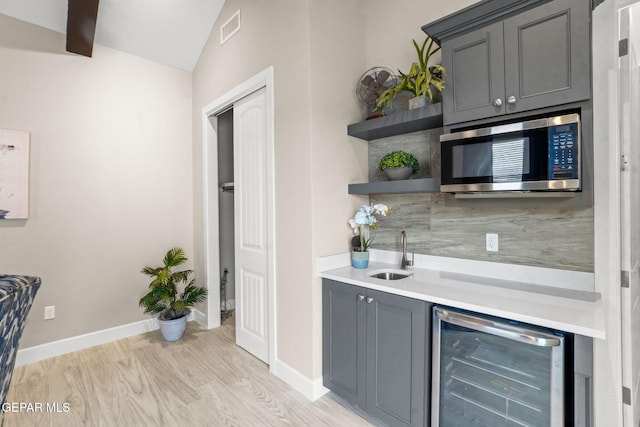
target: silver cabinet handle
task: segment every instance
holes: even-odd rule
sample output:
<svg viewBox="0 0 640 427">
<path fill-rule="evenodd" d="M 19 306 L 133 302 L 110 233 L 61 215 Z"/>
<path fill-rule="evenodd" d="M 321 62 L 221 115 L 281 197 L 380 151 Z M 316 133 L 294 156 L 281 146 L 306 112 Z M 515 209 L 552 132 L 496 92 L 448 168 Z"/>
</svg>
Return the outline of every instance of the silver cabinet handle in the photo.
<svg viewBox="0 0 640 427">
<path fill-rule="evenodd" d="M 443 321 L 470 329 L 505 338 L 527 344 L 542 347 L 555 347 L 561 344 L 560 338 L 556 336 L 537 331 L 525 329 L 515 326 L 461 313 L 446 310 L 436 307 L 435 312 L 439 319 Z"/>
<path fill-rule="evenodd" d="M 510 104 L 515 104 L 516 102 L 516 97 L 512 95 L 507 98 L 507 103 Z"/>
<path fill-rule="evenodd" d="M 366 296 L 358 294 L 357 296 L 357 300 L 359 301 L 363 301 L 365 297 Z"/>
<path fill-rule="evenodd" d="M 503 102 L 502 99 L 498 98 L 497 98 L 493 101 L 493 105 L 497 107 L 498 107 L 502 106 Z"/>
<path fill-rule="evenodd" d="M 369 305 L 370 304 L 373 302 L 373 298 L 371 297 L 367 297 L 366 301 Z"/>
</svg>

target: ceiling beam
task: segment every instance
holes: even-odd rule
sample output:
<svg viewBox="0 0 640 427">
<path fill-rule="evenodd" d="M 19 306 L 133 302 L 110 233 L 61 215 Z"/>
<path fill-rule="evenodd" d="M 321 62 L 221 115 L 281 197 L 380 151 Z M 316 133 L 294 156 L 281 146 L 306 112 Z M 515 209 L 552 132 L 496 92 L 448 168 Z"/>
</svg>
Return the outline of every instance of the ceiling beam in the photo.
<svg viewBox="0 0 640 427">
<path fill-rule="evenodd" d="M 92 56 L 92 52 L 96 26 L 99 0 L 68 0 L 67 38 L 66 39 L 66 51 L 90 57 Z"/>
</svg>

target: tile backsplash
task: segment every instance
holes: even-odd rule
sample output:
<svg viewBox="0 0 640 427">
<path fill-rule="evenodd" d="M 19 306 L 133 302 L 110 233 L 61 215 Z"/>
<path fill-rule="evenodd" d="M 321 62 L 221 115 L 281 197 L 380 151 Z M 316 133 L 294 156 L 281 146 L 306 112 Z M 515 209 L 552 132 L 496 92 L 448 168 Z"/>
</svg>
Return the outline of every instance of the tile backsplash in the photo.
<svg viewBox="0 0 640 427">
<path fill-rule="evenodd" d="M 533 208 L 506 208 L 496 199 L 495 207 L 477 206 L 447 206 L 445 193 L 420 193 L 415 194 L 375 194 L 370 196 L 370 202 L 389 204 L 392 208 L 391 216 L 380 219 L 373 247 L 380 249 L 400 251 L 400 231 L 406 230 L 408 238 L 408 250 L 415 253 L 554 268 L 594 272 L 593 207 L 576 209 L 547 207 Z M 387 180 L 377 166 L 380 158 L 391 151 L 403 150 L 415 155 L 421 166 L 412 178 L 437 177 L 440 173 L 440 160 L 439 139 L 441 128 L 369 141 L 369 181 Z M 486 252 L 485 233 L 495 233 L 499 235 L 499 252 Z"/>
</svg>

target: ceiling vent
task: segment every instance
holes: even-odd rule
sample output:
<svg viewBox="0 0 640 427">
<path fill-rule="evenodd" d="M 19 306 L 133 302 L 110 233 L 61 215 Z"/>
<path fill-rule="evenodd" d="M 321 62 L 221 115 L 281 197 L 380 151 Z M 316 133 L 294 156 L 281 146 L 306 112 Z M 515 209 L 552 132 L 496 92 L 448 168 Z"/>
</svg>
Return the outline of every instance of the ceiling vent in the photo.
<svg viewBox="0 0 640 427">
<path fill-rule="evenodd" d="M 221 35 L 220 44 L 223 44 L 229 39 L 236 33 L 240 30 L 240 9 L 234 13 L 234 15 L 225 22 L 222 26 L 220 32 Z"/>
</svg>

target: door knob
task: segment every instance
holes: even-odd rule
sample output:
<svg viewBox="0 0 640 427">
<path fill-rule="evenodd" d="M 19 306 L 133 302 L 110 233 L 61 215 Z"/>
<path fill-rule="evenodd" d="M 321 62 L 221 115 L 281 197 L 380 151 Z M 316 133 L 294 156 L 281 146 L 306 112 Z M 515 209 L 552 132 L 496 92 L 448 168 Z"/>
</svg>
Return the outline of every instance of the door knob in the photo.
<svg viewBox="0 0 640 427">
<path fill-rule="evenodd" d="M 369 304 L 373 302 L 373 298 L 371 297 L 367 297 L 366 302 Z"/>
<path fill-rule="evenodd" d="M 359 301 L 363 301 L 365 297 L 364 295 L 357 295 L 357 300 Z"/>
<path fill-rule="evenodd" d="M 498 107 L 502 106 L 503 102 L 502 99 L 498 98 L 497 98 L 493 101 L 493 105 L 497 107 Z"/>
<path fill-rule="evenodd" d="M 507 99 L 507 103 L 510 104 L 515 104 L 516 102 L 516 97 L 514 96 L 509 96 Z"/>
</svg>

